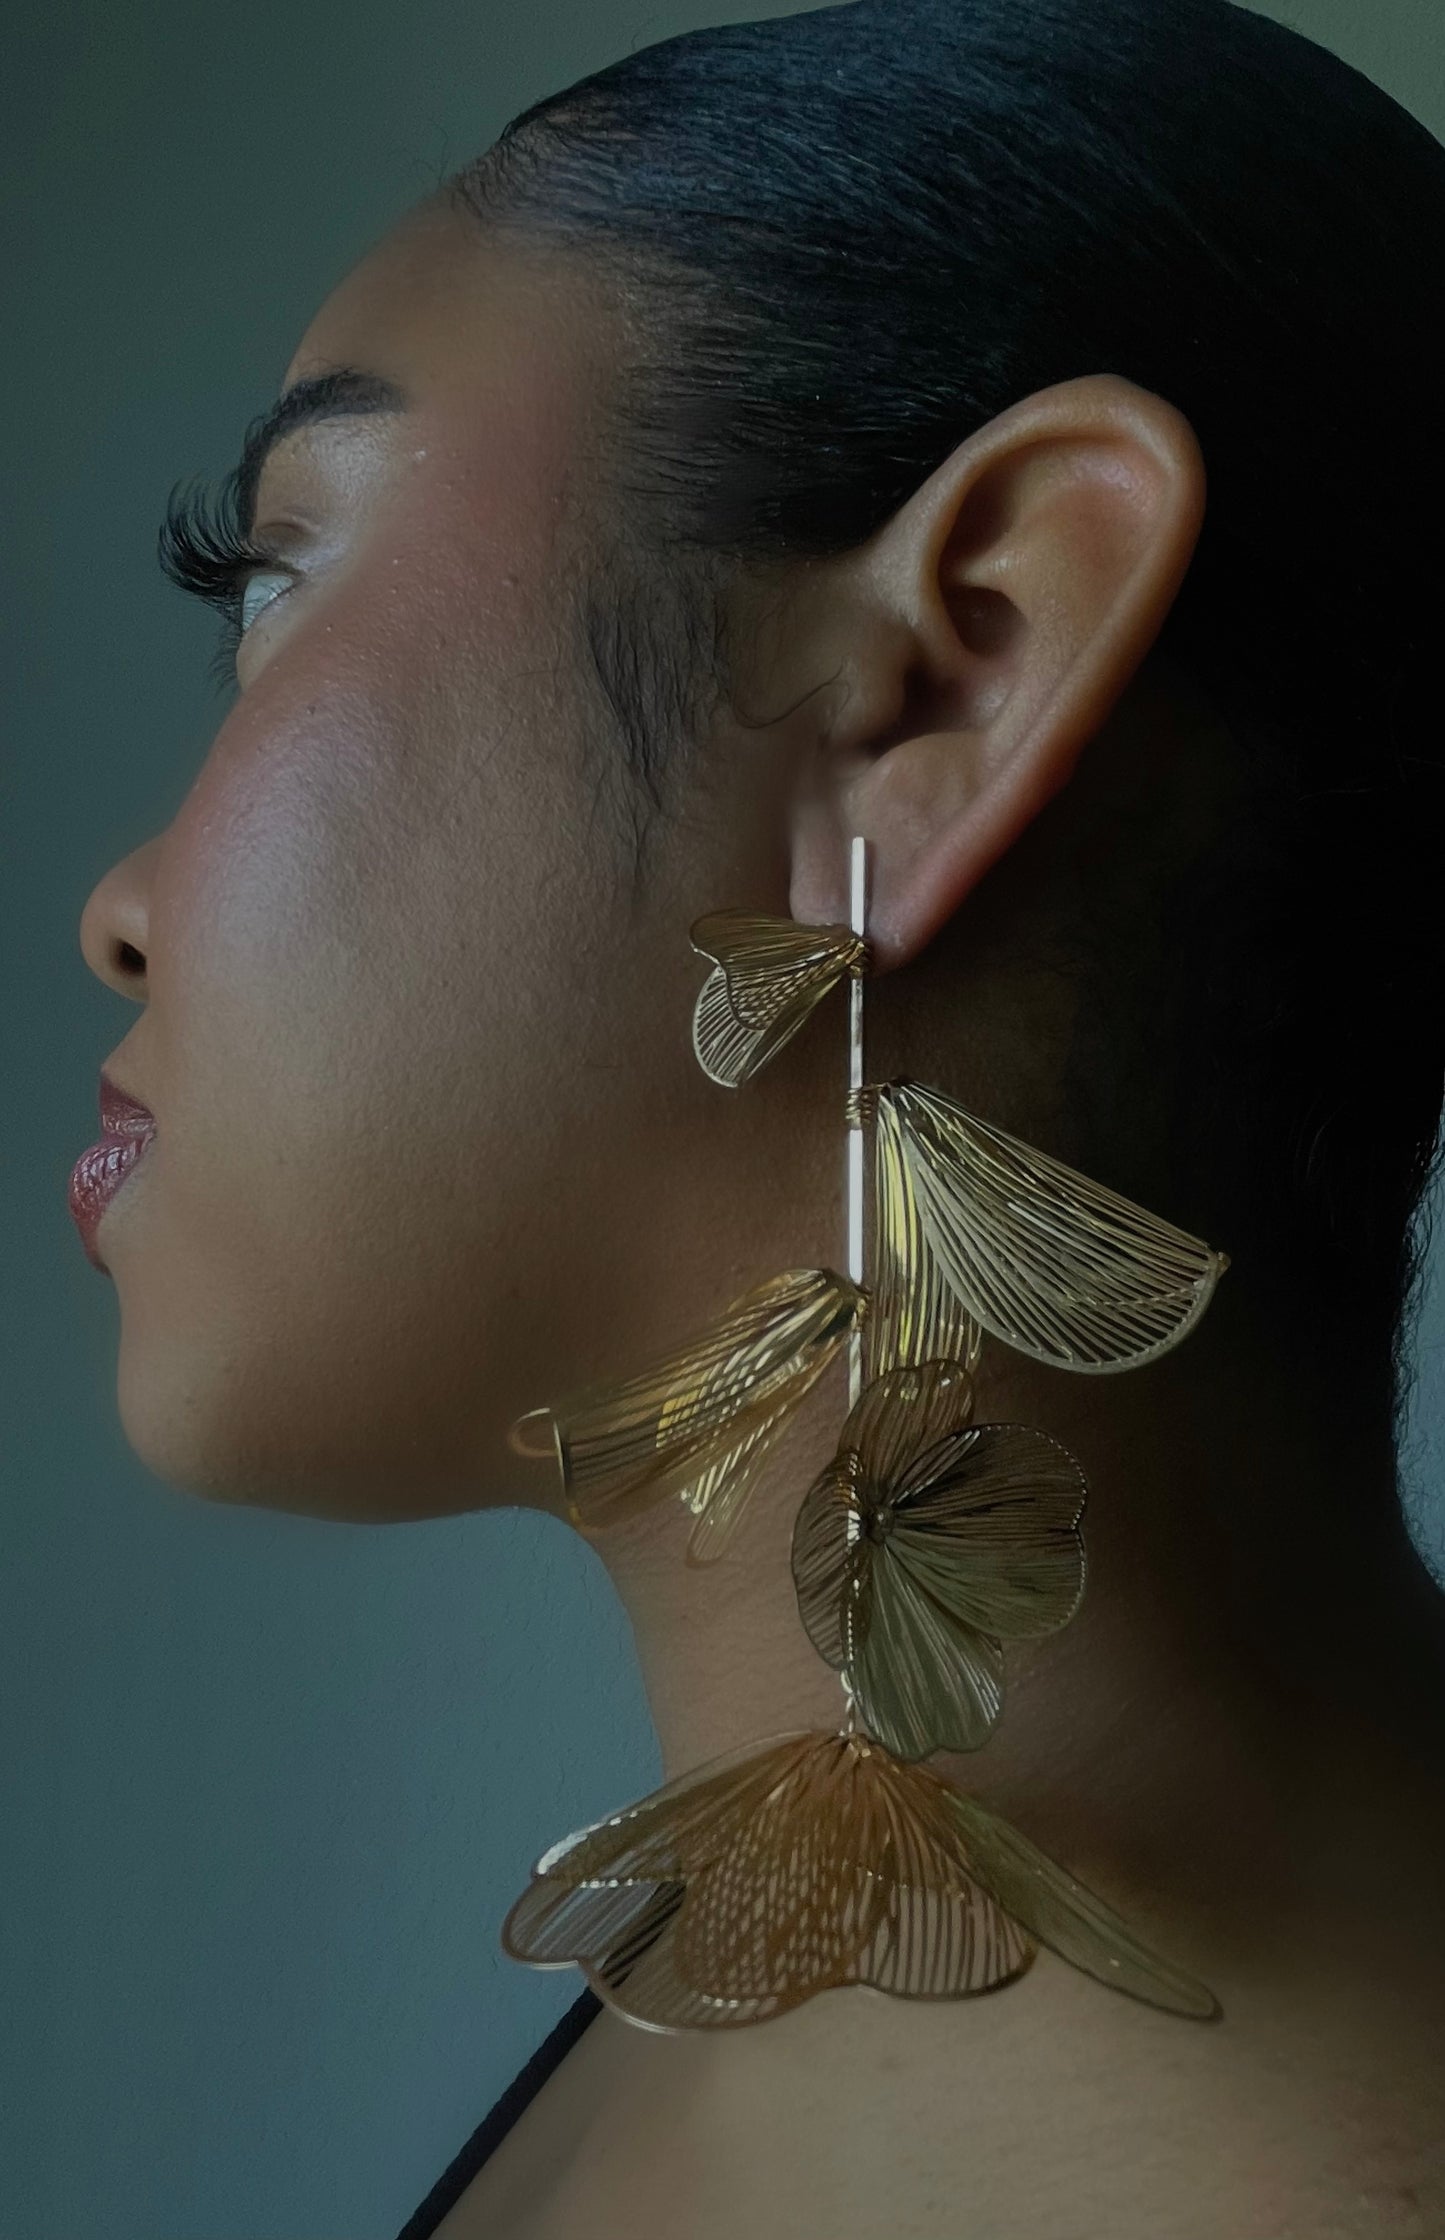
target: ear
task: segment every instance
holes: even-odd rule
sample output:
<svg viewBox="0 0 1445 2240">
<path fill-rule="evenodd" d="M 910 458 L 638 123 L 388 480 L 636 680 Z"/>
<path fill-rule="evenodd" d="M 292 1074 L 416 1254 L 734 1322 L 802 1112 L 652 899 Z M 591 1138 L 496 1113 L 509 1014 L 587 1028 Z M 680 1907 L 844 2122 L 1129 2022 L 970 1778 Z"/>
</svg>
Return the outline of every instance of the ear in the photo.
<svg viewBox="0 0 1445 2240">
<path fill-rule="evenodd" d="M 848 837 L 859 833 L 870 843 L 869 930 L 880 969 L 913 958 L 1069 777 L 1085 744 L 1099 731 L 1157 634 L 1186 572 L 1203 519 L 1206 471 L 1190 423 L 1167 401 L 1117 375 L 1087 375 L 1040 390 L 1004 411 L 958 446 L 870 542 L 811 576 L 807 601 L 819 659 L 837 657 L 833 712 L 803 755 L 792 816 L 790 911 L 801 921 L 848 919 Z"/>
</svg>

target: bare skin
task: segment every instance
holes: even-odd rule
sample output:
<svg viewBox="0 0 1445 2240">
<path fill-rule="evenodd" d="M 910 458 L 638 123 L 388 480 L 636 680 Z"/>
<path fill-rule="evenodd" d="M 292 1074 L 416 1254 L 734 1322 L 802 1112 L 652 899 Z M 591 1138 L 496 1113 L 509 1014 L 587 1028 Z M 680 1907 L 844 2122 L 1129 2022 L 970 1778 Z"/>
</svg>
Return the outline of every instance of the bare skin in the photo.
<svg viewBox="0 0 1445 2240">
<path fill-rule="evenodd" d="M 1064 1065 L 1078 1021 L 1054 941 L 1091 878 L 1147 885 L 1210 819 L 1198 713 L 1141 667 L 1187 567 L 1207 497 L 1197 441 L 1171 404 L 1106 371 L 1028 397 L 960 445 L 865 549 L 739 583 L 728 619 L 739 678 L 634 876 L 626 777 L 576 638 L 572 600 L 598 402 L 625 355 L 625 325 L 581 274 L 427 203 L 401 223 L 321 306 L 285 379 L 350 364 L 401 383 L 408 411 L 302 428 L 278 445 L 262 479 L 256 529 L 288 534 L 290 574 L 242 640 L 238 697 L 174 822 L 98 883 L 81 926 L 91 967 L 144 1007 L 107 1069 L 157 1113 L 158 1136 L 98 1235 L 122 1304 L 119 1404 L 131 1444 L 157 1475 L 206 1496 L 378 1521 L 556 1498 L 504 1438 L 521 1411 L 642 1358 L 770 1271 L 838 1259 L 840 1024 L 823 1016 L 748 1092 L 728 1097 L 701 1078 L 686 1033 L 698 972 L 685 929 L 702 910 L 739 902 L 819 921 L 846 915 L 844 835 L 862 831 L 874 861 L 873 1074 L 932 1080 L 1019 1134 L 1069 1155 Z M 1342 1434 L 1335 1402 L 1347 1365 L 1299 1342 L 1288 1281 L 1242 1238 L 1218 1236 L 1235 1261 L 1203 1325 L 1175 1354 L 1127 1377 L 1072 1377 L 988 1355 L 979 1415 L 1042 1424 L 1081 1455 L 1091 1479 L 1089 1596 L 1070 1628 L 1012 1665 L 1005 1721 L 984 1753 L 946 1765 L 1215 1988 L 1226 2020 L 1192 2025 L 1115 1996 L 1049 1956 L 996 1996 L 931 2006 L 834 1991 L 769 2026 L 708 2037 L 651 2037 L 604 2012 L 443 2224 L 446 2240 L 828 2235 L 853 2240 L 1391 2240 L 1445 2230 L 1442 1610 L 1397 1521 L 1388 1430 Z M 669 1775 L 755 1738 L 838 1722 L 839 1688 L 799 1629 L 786 1556 L 796 1499 L 837 1435 L 837 1381 L 816 1393 L 716 1571 L 683 1568 L 683 1516 L 658 1509 L 597 1543 L 629 1611 Z M 1108 1180 L 1188 1225 L 1187 1184 L 1152 1161 L 1145 1119 Z M 1141 802 L 1159 822 L 1136 862 Z"/>
</svg>

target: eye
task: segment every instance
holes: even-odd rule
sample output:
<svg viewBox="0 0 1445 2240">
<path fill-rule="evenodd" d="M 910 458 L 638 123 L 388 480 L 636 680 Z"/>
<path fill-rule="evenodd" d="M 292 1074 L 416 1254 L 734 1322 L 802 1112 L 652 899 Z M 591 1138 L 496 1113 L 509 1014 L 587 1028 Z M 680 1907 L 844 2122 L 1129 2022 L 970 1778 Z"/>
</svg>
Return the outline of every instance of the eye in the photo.
<svg viewBox="0 0 1445 2240">
<path fill-rule="evenodd" d="M 203 489 L 183 492 L 179 484 L 172 492 L 158 538 L 157 551 L 162 572 L 179 587 L 212 607 L 220 617 L 219 640 L 211 661 L 211 678 L 224 689 L 235 684 L 235 653 L 254 620 L 297 580 L 295 571 L 281 563 L 277 553 L 241 530 L 238 516 L 237 473 L 234 469 L 215 498 Z"/>
<path fill-rule="evenodd" d="M 257 616 L 290 587 L 292 579 L 289 574 L 276 569 L 256 568 L 248 573 L 239 586 L 239 632 L 243 637 Z"/>
</svg>

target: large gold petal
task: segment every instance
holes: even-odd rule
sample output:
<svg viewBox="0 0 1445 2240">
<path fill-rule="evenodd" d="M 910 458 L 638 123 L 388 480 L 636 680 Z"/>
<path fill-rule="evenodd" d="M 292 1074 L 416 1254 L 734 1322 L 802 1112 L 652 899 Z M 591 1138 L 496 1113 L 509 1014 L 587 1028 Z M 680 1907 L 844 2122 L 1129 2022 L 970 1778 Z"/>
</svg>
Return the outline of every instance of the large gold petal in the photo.
<svg viewBox="0 0 1445 2240">
<path fill-rule="evenodd" d="M 925 1593 L 916 1593 L 898 1565 L 884 1562 L 874 1567 L 869 1620 L 845 1673 L 866 1730 L 902 1760 L 917 1760 L 941 1749 L 966 1752 L 982 1747 L 1001 1716 L 1004 1696 L 1003 1650 L 999 1640 L 949 1615 Z"/>
<path fill-rule="evenodd" d="M 971 1418 L 974 1402 L 974 1383 L 966 1367 L 956 1359 L 931 1359 L 923 1363 L 895 1370 L 867 1385 L 847 1417 L 839 1435 L 839 1455 L 854 1453 L 858 1479 L 865 1499 L 895 1498 L 914 1482 L 926 1482 L 931 1474 L 934 1455 L 949 1452 L 946 1442 Z"/>
<path fill-rule="evenodd" d="M 707 1075 L 724 1086 L 735 1087 L 754 1076 L 797 1032 L 818 1002 L 843 976 L 866 961 L 867 944 L 846 925 L 814 925 L 730 909 L 705 916 L 692 927 L 692 945 L 715 964 L 696 1002 L 693 1031 L 695 1054 Z"/>
<path fill-rule="evenodd" d="M 1088 1489 L 1078 1460 L 1061 1443 L 1032 1427 L 1010 1424 L 967 1425 L 950 1439 L 946 1453 L 935 1452 L 929 1478 L 904 1488 L 894 1504 L 892 1530 L 882 1550 L 884 1563 L 910 1597 L 926 1596 L 951 1619 L 1010 1640 L 1039 1638 L 1063 1627 L 1077 1611 L 1086 1579 L 1085 1551 L 1079 1526 Z"/>
<path fill-rule="evenodd" d="M 849 1665 L 870 1623 L 874 1570 L 872 1545 L 863 1537 L 856 1479 L 856 1456 L 845 1454 L 826 1466 L 811 1486 L 798 1511 L 792 1541 L 791 1560 L 800 1616 L 811 1641 L 825 1662 L 840 1672 Z"/>
<path fill-rule="evenodd" d="M 936 1090 L 900 1081 L 876 1091 L 878 1102 L 895 1115 L 928 1249 L 964 1307 L 986 1330 L 1032 1358 L 1080 1371 L 1112 1371 L 1138 1366 L 1178 1344 L 1202 1314 L 1229 1256 L 970 1113 Z"/>
<path fill-rule="evenodd" d="M 689 1884 L 676 1929 L 675 1965 L 682 1978 L 717 1998 L 805 1997 L 853 1980 L 856 1963 L 873 1942 L 886 1905 L 885 1879 L 877 1872 L 883 1841 L 870 1784 L 859 1777 L 863 1761 L 843 1745 L 829 1743 L 798 1755 L 744 1822 L 734 1822 L 732 1838 Z"/>
<path fill-rule="evenodd" d="M 1109 1906 L 1041 1852 L 1013 1826 L 957 1790 L 950 1790 L 947 1807 L 972 1871 L 998 1901 L 1038 1942 L 1094 1978 L 1143 2002 L 1195 2019 L 1217 2020 L 1222 2012 L 1215 1996 L 1203 1983 L 1155 1952 Z"/>
<path fill-rule="evenodd" d="M 880 1933 L 858 1968 L 858 1980 L 898 1997 L 955 1998 L 993 1990 L 1025 1973 L 1035 1956 L 1035 1943 L 968 1871 L 953 1828 L 940 1806 L 941 1782 L 925 1769 L 899 1764 L 874 1744 L 869 1751 L 879 1803 L 888 1831 L 884 1877 L 889 1906 Z"/>
<path fill-rule="evenodd" d="M 630 1377 L 591 1388 L 554 1408 L 535 1411 L 513 1428 L 514 1445 L 528 1436 L 526 1451 L 537 1452 L 533 1427 L 541 1422 L 550 1429 L 569 1513 L 578 1527 L 590 1531 L 621 1521 L 671 1494 L 679 1494 L 698 1516 L 693 1553 L 703 1561 L 719 1555 L 737 1524 L 767 1445 L 837 1351 L 864 1302 L 856 1286 L 827 1269 L 793 1270 L 755 1286 L 701 1333 Z"/>
<path fill-rule="evenodd" d="M 687 1879 L 710 1865 L 817 1739 L 813 1733 L 801 1732 L 747 1745 L 681 1774 L 641 1799 L 553 1844 L 537 1862 L 534 1876 L 574 1887 L 597 1882 L 658 1884 Z"/>
<path fill-rule="evenodd" d="M 986 1991 L 1022 1973 L 1040 1942 L 1113 1987 L 1183 2015 L 1216 2015 L 1218 2006 L 1204 1986 L 1152 1953 L 1118 1916 L 1002 1821 L 925 1767 L 902 1763 L 875 1742 L 856 1735 L 809 1733 L 776 1738 L 697 1769 L 635 1806 L 552 1848 L 509 1915 L 503 1942 L 513 1955 L 545 1966 L 576 1958 L 599 1993 L 630 2019 L 658 2029 L 729 2027 L 765 2019 L 826 1989 L 861 1981 L 903 1998 L 959 1997 Z"/>
<path fill-rule="evenodd" d="M 711 2000 L 680 1978 L 674 1965 L 675 1925 L 686 1887 L 682 1883 L 558 1884 L 546 1879 L 533 1882 L 510 1912 L 502 1940 L 510 1956 L 543 1968 L 579 1963 L 587 1980 L 603 2000 L 626 2019 L 656 2030 L 735 2027 L 767 2019 L 784 2009 L 781 1998 Z"/>
<path fill-rule="evenodd" d="M 904 1149 L 900 1120 L 889 1098 L 874 1087 L 859 1092 L 861 1117 L 872 1133 L 872 1181 L 868 1217 L 868 1268 L 872 1271 L 870 1310 L 863 1330 L 864 1378 L 869 1384 L 895 1368 L 946 1357 L 974 1369 L 981 1351 L 982 1329 L 945 1277 L 928 1245 Z"/>
<path fill-rule="evenodd" d="M 676 1923 L 672 1920 L 638 1952 L 614 1947 L 598 1962 L 583 1962 L 583 1974 L 599 1996 L 620 2016 L 647 2029 L 665 2032 L 737 2028 L 772 2019 L 812 1996 L 810 1988 L 785 1995 L 713 1997 L 699 1990 L 679 1972 Z"/>
</svg>

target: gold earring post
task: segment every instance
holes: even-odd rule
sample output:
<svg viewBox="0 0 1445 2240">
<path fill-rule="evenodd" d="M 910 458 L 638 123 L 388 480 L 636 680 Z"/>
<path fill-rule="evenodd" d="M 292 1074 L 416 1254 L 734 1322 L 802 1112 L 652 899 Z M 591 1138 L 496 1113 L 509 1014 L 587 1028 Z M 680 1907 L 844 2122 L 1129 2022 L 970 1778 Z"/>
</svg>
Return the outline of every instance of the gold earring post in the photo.
<svg viewBox="0 0 1445 2240">
<path fill-rule="evenodd" d="M 849 1034 L 849 1124 L 847 1132 L 847 1271 L 851 1281 L 861 1288 L 864 1280 L 863 1131 L 859 1096 L 864 1084 L 864 985 L 861 965 L 856 965 L 850 975 Z M 863 836 L 853 836 L 850 843 L 850 928 L 861 939 L 866 937 L 867 897 L 867 844 Z M 849 1407 L 856 1406 L 862 1391 L 862 1332 L 856 1319 L 848 1338 Z"/>
</svg>

